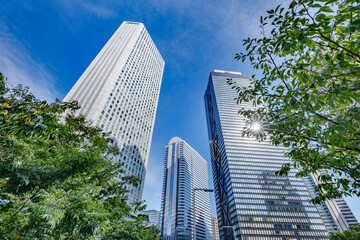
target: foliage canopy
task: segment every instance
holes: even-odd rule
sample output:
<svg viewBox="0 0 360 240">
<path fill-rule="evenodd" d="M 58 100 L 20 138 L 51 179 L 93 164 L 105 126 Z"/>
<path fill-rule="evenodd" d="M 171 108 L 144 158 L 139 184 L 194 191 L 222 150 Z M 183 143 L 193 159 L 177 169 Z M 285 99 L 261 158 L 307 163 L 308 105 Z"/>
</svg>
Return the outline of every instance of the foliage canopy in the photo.
<svg viewBox="0 0 360 240">
<path fill-rule="evenodd" d="M 356 240 L 360 239 L 360 225 L 355 225 L 357 226 L 350 226 L 349 229 L 341 233 L 331 233 L 330 238 L 330 240 Z"/>
<path fill-rule="evenodd" d="M 260 24 L 262 37 L 244 39 L 245 52 L 236 54 L 235 58 L 242 61 L 249 60 L 254 68 L 262 71 L 262 78 L 254 79 L 251 86 L 247 88 L 240 88 L 229 78 L 229 84 L 239 92 L 237 102 L 252 102 L 258 110 L 250 110 L 240 109 L 239 113 L 244 115 L 249 123 L 256 119 L 262 123 L 262 132 L 255 133 L 246 128 L 243 133 L 255 136 L 259 141 L 268 137 L 273 144 L 277 145 L 281 144 L 290 148 L 286 155 L 293 160 L 293 166 L 285 163 L 278 173 L 287 174 L 291 167 L 299 168 L 298 176 L 304 177 L 319 170 L 324 169 L 328 173 L 318 176 L 321 183 L 316 189 L 320 195 L 312 201 L 316 203 L 345 195 L 360 195 L 360 104 L 360 6 L 357 0 L 293 0 L 286 9 L 280 5 L 274 9 L 267 11 L 268 15 L 260 18 Z"/>
<path fill-rule="evenodd" d="M 119 149 L 113 146 L 111 138 L 98 128 L 93 127 L 82 117 L 76 117 L 72 114 L 78 107 L 76 102 L 67 103 L 57 102 L 52 104 L 36 99 L 27 89 L 20 86 L 10 90 L 6 87 L 3 75 L 0 73 L 0 239 L 157 239 L 158 228 L 154 227 L 145 227 L 140 219 L 128 220 L 132 212 L 144 209 L 145 205 L 139 201 L 131 208 L 127 203 L 127 192 L 125 184 L 137 184 L 138 180 L 133 177 L 124 177 L 116 179 L 123 171 L 120 164 L 112 161 L 113 156 L 119 153 Z"/>
</svg>

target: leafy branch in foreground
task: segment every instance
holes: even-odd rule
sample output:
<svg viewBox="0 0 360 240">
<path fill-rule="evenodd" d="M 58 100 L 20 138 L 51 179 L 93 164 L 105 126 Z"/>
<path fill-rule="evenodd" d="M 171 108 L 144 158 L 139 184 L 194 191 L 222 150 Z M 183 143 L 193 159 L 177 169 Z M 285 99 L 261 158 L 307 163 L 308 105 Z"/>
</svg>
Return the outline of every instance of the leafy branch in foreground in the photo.
<svg viewBox="0 0 360 240">
<path fill-rule="evenodd" d="M 360 239 L 360 225 L 355 225 L 357 226 L 350 226 L 349 229 L 343 232 L 339 233 L 331 233 L 330 238 L 330 240 L 356 240 Z"/>
<path fill-rule="evenodd" d="M 239 94 L 237 101 L 251 102 L 258 108 L 254 110 L 240 109 L 239 113 L 245 116 L 249 123 L 257 118 L 262 121 L 264 133 L 255 135 L 260 141 L 268 136 L 272 144 L 277 145 L 281 144 L 290 148 L 286 155 L 293 160 L 293 167 L 300 169 L 298 176 L 304 177 L 311 173 L 315 173 L 320 170 L 326 170 L 327 174 L 318 176 L 321 183 L 316 188 L 320 195 L 311 201 L 315 203 L 345 195 L 360 195 L 360 78 L 360 6 L 357 0 L 293 0 L 286 9 L 280 5 L 273 9 L 268 11 L 268 15 L 259 19 L 263 37 L 244 40 L 245 52 L 236 55 L 235 59 L 245 61 L 247 58 L 255 69 L 260 69 L 263 75 L 261 79 L 254 79 L 248 88 L 239 88 L 230 78 L 228 82 Z M 278 173 L 287 175 L 291 166 L 286 163 Z M 243 133 L 253 135 L 246 128 Z M 266 35 L 266 30 L 270 25 L 270 33 Z"/>
<path fill-rule="evenodd" d="M 127 220 L 131 213 L 144 209 L 145 205 L 141 202 L 136 203 L 132 208 L 127 203 L 127 195 L 126 184 L 138 184 L 138 179 L 132 176 L 119 178 L 120 174 L 124 172 L 120 164 L 112 161 L 112 157 L 119 154 L 119 149 L 113 146 L 111 138 L 98 128 L 93 127 L 82 117 L 74 117 L 73 112 L 80 107 L 74 102 L 68 103 L 57 102 L 52 104 L 36 99 L 27 89 L 20 86 L 10 90 L 6 87 L 3 75 L 0 74 L 0 239 L 157 239 L 157 227 L 146 228 L 142 223 L 141 219 Z"/>
</svg>

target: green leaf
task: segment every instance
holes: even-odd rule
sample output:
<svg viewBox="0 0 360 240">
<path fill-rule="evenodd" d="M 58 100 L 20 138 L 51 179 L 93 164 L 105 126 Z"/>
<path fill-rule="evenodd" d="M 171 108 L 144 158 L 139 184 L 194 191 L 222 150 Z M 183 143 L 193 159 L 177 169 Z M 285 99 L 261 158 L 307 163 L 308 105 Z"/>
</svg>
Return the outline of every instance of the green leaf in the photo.
<svg viewBox="0 0 360 240">
<path fill-rule="evenodd" d="M 336 56 L 337 59 L 341 61 L 345 60 L 344 59 L 344 53 L 341 51 L 339 51 Z"/>
<path fill-rule="evenodd" d="M 293 0 L 290 4 L 289 7 L 289 9 L 291 9 L 295 7 L 296 3 L 297 2 Z"/>
<path fill-rule="evenodd" d="M 336 27 L 342 32 L 345 32 L 347 28 L 343 26 L 338 25 L 340 26 Z"/>
<path fill-rule="evenodd" d="M 317 14 L 315 18 L 316 21 L 320 22 L 327 16 L 324 14 Z"/>
<path fill-rule="evenodd" d="M 311 7 L 314 8 L 320 8 L 322 6 L 319 4 L 312 4 Z"/>
<path fill-rule="evenodd" d="M 356 28 L 360 26 L 360 19 L 358 20 L 357 20 L 350 24 L 349 27 L 355 27 Z"/>
<path fill-rule="evenodd" d="M 336 130 L 341 131 L 346 131 L 346 128 L 342 125 L 337 125 L 335 128 Z"/>
<path fill-rule="evenodd" d="M 330 7 L 326 6 L 324 6 L 320 8 L 319 11 L 324 12 L 332 13 L 333 11 Z"/>
</svg>

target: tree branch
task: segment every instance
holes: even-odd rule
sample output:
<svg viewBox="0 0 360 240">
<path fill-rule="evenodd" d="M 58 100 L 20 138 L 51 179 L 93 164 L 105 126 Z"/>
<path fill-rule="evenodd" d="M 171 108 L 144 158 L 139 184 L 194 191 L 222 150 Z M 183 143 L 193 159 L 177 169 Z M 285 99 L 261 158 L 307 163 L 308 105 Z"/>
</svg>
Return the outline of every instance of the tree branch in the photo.
<svg viewBox="0 0 360 240">
<path fill-rule="evenodd" d="M 317 29 L 317 31 L 323 39 L 327 40 L 328 41 L 338 47 L 350 54 L 350 55 L 354 57 L 360 58 L 360 55 L 355 53 L 349 49 L 346 48 L 342 46 L 336 42 L 332 40 L 332 39 L 325 36 L 320 30 L 321 29 Z M 316 24 L 315 20 L 314 19 L 311 15 L 306 7 L 302 1 L 301 4 L 304 8 L 306 11 L 308 16 L 310 17 L 314 24 Z"/>
</svg>

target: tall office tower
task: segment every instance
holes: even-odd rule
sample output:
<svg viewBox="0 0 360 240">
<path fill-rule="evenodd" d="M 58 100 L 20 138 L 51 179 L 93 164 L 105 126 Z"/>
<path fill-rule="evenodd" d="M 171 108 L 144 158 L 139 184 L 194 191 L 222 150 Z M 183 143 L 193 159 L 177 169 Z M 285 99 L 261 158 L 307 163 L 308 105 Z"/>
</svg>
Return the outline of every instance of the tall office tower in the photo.
<svg viewBox="0 0 360 240">
<path fill-rule="evenodd" d="M 213 240 L 219 240 L 220 238 L 219 239 L 218 223 L 217 218 L 216 218 L 212 216 L 211 215 L 212 228 L 213 236 Z"/>
<path fill-rule="evenodd" d="M 296 170 L 292 169 L 288 176 L 276 176 L 275 171 L 279 170 L 282 164 L 290 162 L 284 155 L 285 148 L 271 145 L 268 141 L 259 142 L 252 138 L 242 137 L 241 132 L 246 125 L 243 117 L 237 113 L 240 107 L 252 109 L 252 103 L 242 103 L 238 105 L 234 99 L 238 94 L 227 83 L 227 79 L 231 77 L 238 87 L 249 86 L 251 77 L 236 72 L 216 71 L 210 73 L 209 82 L 204 96 L 207 119 L 210 149 L 219 227 L 220 239 L 233 239 L 234 234 L 236 239 L 247 240 L 320 239 L 328 239 L 328 233 L 316 207 L 309 203 L 310 196 L 303 179 L 295 177 Z"/>
<path fill-rule="evenodd" d="M 161 236 L 163 240 L 171 240 L 212 239 L 210 208 L 210 202 L 209 193 L 199 189 L 208 189 L 208 179 L 207 162 L 192 148 L 183 140 L 177 137 L 173 137 L 165 148 L 164 165 L 164 172 L 160 219 L 160 227 L 162 231 Z M 195 205 L 195 212 L 193 211 Z M 196 220 L 194 222 L 194 215 Z"/>
<path fill-rule="evenodd" d="M 81 107 L 76 114 L 83 115 L 105 131 L 111 133 L 116 143 L 121 149 L 121 155 L 116 157 L 116 161 L 121 161 L 126 171 L 125 175 L 134 175 L 142 179 L 138 187 L 128 186 L 130 192 L 129 201 L 132 202 L 141 200 L 148 159 L 158 100 L 164 66 L 164 61 L 143 24 L 132 22 L 123 22 L 85 71 L 64 99 L 65 102 L 77 100 Z"/>
<path fill-rule="evenodd" d="M 357 225 L 358 223 L 355 217 L 352 212 L 343 198 L 339 198 L 332 200 L 327 200 L 318 205 L 316 205 L 326 227 L 329 232 L 342 232 L 348 229 L 349 226 L 353 225 Z M 310 192 L 312 199 L 318 195 L 315 191 L 315 186 L 319 184 L 318 176 L 326 173 L 320 170 L 319 174 L 311 174 L 305 178 L 305 182 Z"/>
</svg>

